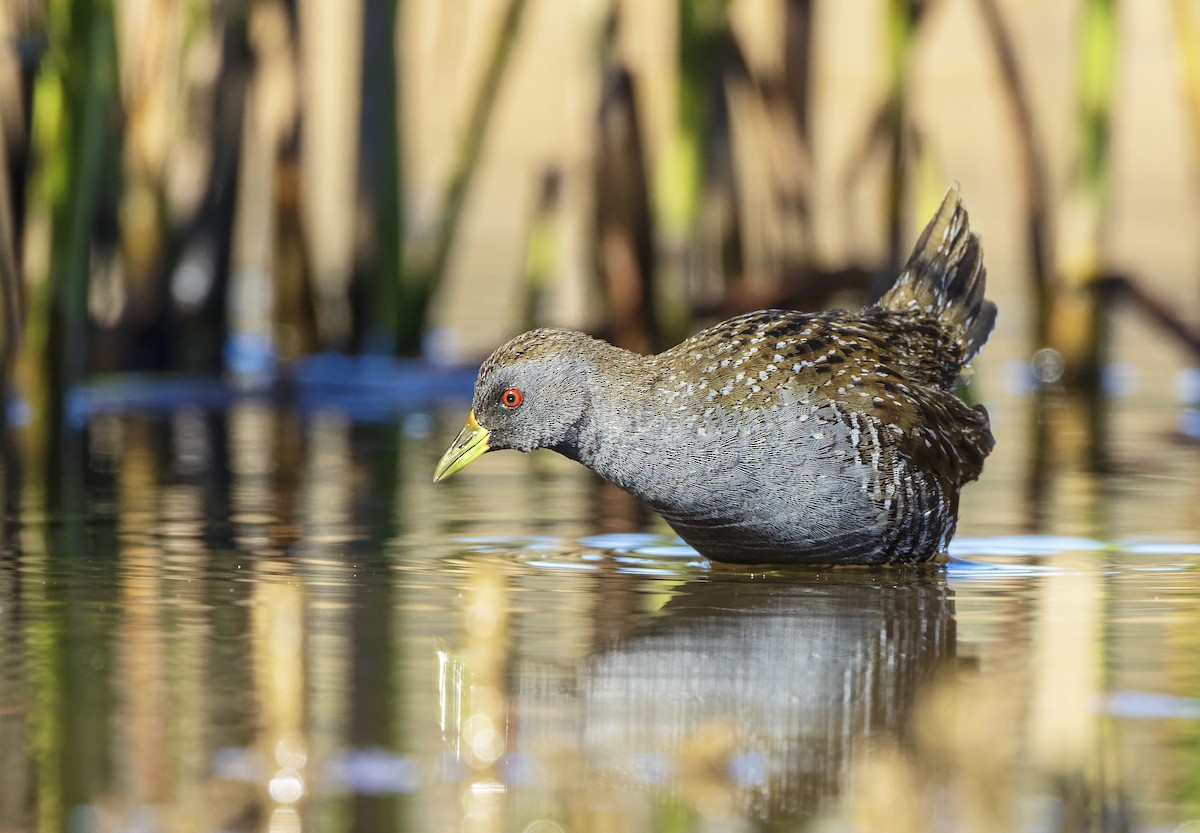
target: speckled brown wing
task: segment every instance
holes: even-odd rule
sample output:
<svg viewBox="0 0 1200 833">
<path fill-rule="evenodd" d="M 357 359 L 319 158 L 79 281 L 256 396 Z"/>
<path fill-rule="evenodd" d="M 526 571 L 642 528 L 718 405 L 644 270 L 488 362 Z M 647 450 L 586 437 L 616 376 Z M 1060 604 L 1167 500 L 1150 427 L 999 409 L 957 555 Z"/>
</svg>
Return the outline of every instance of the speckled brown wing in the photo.
<svg viewBox="0 0 1200 833">
<path fill-rule="evenodd" d="M 832 403 L 837 411 L 861 426 L 858 449 L 878 462 L 890 460 L 889 446 L 906 462 L 934 474 L 947 497 L 964 483 L 977 478 L 993 442 L 985 410 L 969 407 L 950 391 L 962 367 L 962 354 L 943 336 L 937 321 L 873 308 L 862 313 L 832 312 L 812 314 L 769 309 L 740 316 L 700 332 L 669 351 L 671 365 L 678 367 L 686 355 L 696 375 L 688 374 L 688 384 L 699 387 L 713 404 L 739 410 L 813 399 L 811 404 Z"/>
<path fill-rule="evenodd" d="M 773 386 L 790 377 L 803 384 L 817 385 L 829 378 L 848 376 L 852 365 L 861 366 L 884 360 L 890 375 L 898 375 L 908 382 L 953 390 L 966 360 L 960 347 L 948 337 L 935 319 L 873 308 L 854 313 L 838 310 L 814 314 L 774 309 L 745 313 L 699 332 L 662 355 L 677 363 L 687 360 L 708 380 L 722 379 L 752 369 L 754 377 Z"/>
</svg>

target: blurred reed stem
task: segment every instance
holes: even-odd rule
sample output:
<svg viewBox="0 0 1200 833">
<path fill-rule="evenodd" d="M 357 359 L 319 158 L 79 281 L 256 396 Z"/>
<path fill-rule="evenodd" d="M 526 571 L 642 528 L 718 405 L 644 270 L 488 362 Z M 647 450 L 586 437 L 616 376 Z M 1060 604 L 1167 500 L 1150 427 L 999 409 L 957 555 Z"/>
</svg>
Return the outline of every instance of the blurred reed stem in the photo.
<svg viewBox="0 0 1200 833">
<path fill-rule="evenodd" d="M 788 196 L 799 225 L 796 232 L 802 247 L 797 266 L 804 273 L 811 271 L 815 260 L 817 247 L 811 205 L 813 184 L 812 139 L 810 132 L 810 103 L 811 99 L 813 39 L 815 25 L 813 0 L 787 0 L 785 11 L 785 46 L 780 109 L 786 109 L 794 126 L 799 158 L 792 163 L 799 174 L 796 191 Z"/>
<path fill-rule="evenodd" d="M 637 90 L 631 75 L 619 62 L 607 68 L 597 116 L 597 137 L 594 166 L 595 224 L 593 232 L 596 251 L 596 269 L 604 290 L 606 304 L 604 329 L 606 337 L 615 344 L 639 352 L 651 352 L 662 347 L 655 312 L 655 267 L 653 226 L 640 125 Z"/>
<path fill-rule="evenodd" d="M 657 340 L 674 343 L 691 332 L 694 310 L 686 298 L 700 244 L 697 237 L 702 205 L 714 197 L 726 207 L 725 220 L 714 236 L 721 242 L 712 244 L 718 257 L 710 259 L 718 281 L 737 277 L 741 264 L 736 194 L 725 173 L 729 170 L 729 129 L 724 103 L 726 93 L 723 67 L 730 49 L 730 0 L 678 0 L 675 6 L 677 55 L 672 121 L 656 153 L 646 153 L 649 212 L 646 225 L 653 233 L 652 269 L 647 278 L 648 301 L 655 308 L 650 314 Z M 737 257 L 724 257 L 735 250 Z"/>
<path fill-rule="evenodd" d="M 1184 102 L 1190 118 L 1191 129 L 1190 134 L 1193 157 L 1193 175 L 1196 182 L 1200 182 L 1200 142 L 1200 17 L 1197 13 L 1196 4 L 1190 0 L 1171 0 L 1171 8 L 1176 51 L 1176 66 Z"/>
<path fill-rule="evenodd" d="M 1050 311 L 1050 345 L 1063 354 L 1069 382 L 1097 392 L 1101 382 L 1106 329 L 1102 299 L 1093 287 L 1102 269 L 1102 247 L 1111 188 L 1110 136 L 1116 60 L 1117 30 L 1117 0 L 1084 0 L 1080 13 L 1078 40 L 1074 170 L 1068 188 L 1058 269 L 1061 290 Z"/>
<path fill-rule="evenodd" d="M 1046 178 L 1046 165 L 1043 152 L 1037 140 L 1032 111 L 1023 83 L 1014 45 L 996 0 L 978 0 L 979 5 L 998 65 L 1002 93 L 1012 113 L 1025 207 L 1025 225 L 1029 259 L 1029 275 L 1035 302 L 1035 318 L 1032 335 L 1035 350 L 1049 342 L 1050 314 L 1056 288 L 1049 260 Z"/>
<path fill-rule="evenodd" d="M 719 92 L 720 75 L 718 71 L 722 41 L 728 37 L 728 0 L 679 0 L 679 65 L 677 99 L 677 121 L 672 144 L 666 151 L 666 158 L 655 178 L 657 193 L 655 210 L 670 234 L 685 234 L 691 231 L 698 212 L 706 178 L 710 131 L 713 120 L 713 99 Z"/>
<path fill-rule="evenodd" d="M 845 174 L 844 191 L 853 192 L 860 178 L 870 170 L 869 162 L 874 151 L 882 146 L 887 156 L 884 190 L 885 223 L 887 228 L 888 258 L 885 268 L 875 271 L 871 281 L 871 290 L 873 297 L 882 294 L 903 265 L 909 242 L 905 228 L 904 200 L 909 188 L 907 164 L 908 134 L 915 127 L 909 122 L 907 89 L 909 81 L 911 56 L 917 30 L 927 6 L 922 0 L 887 0 L 884 10 L 884 36 L 886 47 L 887 92 Z M 856 216 L 852 211 L 847 217 L 847 228 L 856 227 Z"/>
<path fill-rule="evenodd" d="M 31 295 L 27 338 L 20 361 L 25 367 L 21 374 L 35 414 L 31 422 L 36 430 L 58 430 L 64 425 L 66 393 L 84 377 L 87 361 L 88 333 L 87 296 L 92 237 L 105 179 L 117 140 L 111 112 L 116 90 L 116 58 L 112 4 L 101 0 L 61 0 L 49 4 L 47 27 L 52 37 L 33 96 L 38 146 L 36 174 L 50 222 L 49 274 Z M 34 449 L 54 451 L 57 441 L 43 447 L 37 435 L 31 437 Z"/>
<path fill-rule="evenodd" d="M 814 52 L 815 0 L 786 0 L 783 87 L 794 117 L 797 130 L 806 148 L 810 148 L 810 113 L 812 56 Z"/>
<path fill-rule="evenodd" d="M 13 394 L 12 384 L 17 358 L 24 333 L 26 293 L 22 276 L 22 241 L 25 225 L 31 110 L 33 82 L 45 48 L 44 11 L 40 0 L 8 0 L 8 5 L 0 17 L 0 35 L 6 42 L 1 48 L 9 48 L 14 59 L 9 80 L 15 84 L 16 90 L 6 91 L 0 88 L 0 98 L 7 98 L 8 109 L 0 100 L 0 326 L 4 327 L 0 340 L 0 427 L 6 426 Z M 0 85 L 6 79 L 0 73 Z"/>
<path fill-rule="evenodd" d="M 360 180 L 368 190 L 374 214 L 373 243 L 374 249 L 373 278 L 370 283 L 371 306 L 364 317 L 365 332 L 364 347 L 367 351 L 393 354 L 404 338 L 403 315 L 409 302 L 404 293 L 401 235 L 404 224 L 402 193 L 403 184 L 401 164 L 403 135 L 398 122 L 398 68 L 396 48 L 396 27 L 400 0 L 364 0 L 364 18 L 363 119 L 360 158 L 362 169 Z"/>
<path fill-rule="evenodd" d="M 901 270 L 907 249 L 907 234 L 905 224 L 904 200 L 908 184 L 908 174 L 905 155 L 908 102 L 907 89 L 909 78 L 910 57 L 921 5 L 913 0 L 888 0 L 885 9 L 888 83 L 889 87 L 888 99 L 881 113 L 878 128 L 881 139 L 887 142 L 889 162 L 885 190 L 889 261 L 886 273 L 880 277 L 888 282 Z M 887 287 L 876 286 L 874 290 L 880 292 Z"/>
<path fill-rule="evenodd" d="M 1080 50 L 1079 102 L 1080 114 L 1080 174 L 1078 182 L 1094 202 L 1103 203 L 1107 199 L 1110 182 L 1110 126 L 1116 64 L 1117 14 L 1116 0 L 1084 0 Z"/>
<path fill-rule="evenodd" d="M 479 162 L 488 127 L 527 0 L 510 0 L 499 27 L 492 53 L 485 65 L 481 87 L 462 132 L 463 140 L 451 174 L 435 239 L 430 247 L 411 248 L 405 258 L 405 267 L 400 272 L 400 319 L 397 331 L 399 335 L 399 352 L 409 354 L 418 353 L 432 293 L 443 281 L 470 185 Z"/>
<path fill-rule="evenodd" d="M 1176 68 L 1184 103 L 1191 121 L 1192 151 L 1196 160 L 1200 162 L 1200 18 L 1192 0 L 1171 0 L 1172 28 L 1176 51 Z"/>
<path fill-rule="evenodd" d="M 299 95 L 302 106 L 302 135 L 298 157 L 304 192 L 299 209 L 309 256 L 309 278 L 314 297 L 318 334 L 323 347 L 346 351 L 352 346 L 354 322 L 350 302 L 350 286 L 353 275 L 357 226 L 361 198 L 359 156 L 362 107 L 364 36 L 364 0 L 300 0 L 297 4 L 296 47 L 300 58 Z"/>
<path fill-rule="evenodd" d="M 22 331 L 21 292 L 21 281 L 15 241 L 16 223 L 13 208 L 13 190 L 10 186 L 8 165 L 4 165 L 0 170 L 0 326 L 4 327 L 0 341 L 0 427 L 7 426 L 10 396 L 9 386 Z"/>
<path fill-rule="evenodd" d="M 1075 432 L 1084 444 L 1080 451 L 1083 465 L 1094 472 L 1108 469 L 1108 406 L 1103 375 L 1109 334 L 1109 309 L 1115 296 L 1103 274 L 1103 247 L 1111 188 L 1110 138 L 1116 61 L 1117 27 L 1117 0 L 1084 0 L 1079 11 L 1073 166 L 1059 219 L 1055 290 L 1047 299 L 1048 338 L 1046 344 L 1057 354 L 1061 369 L 1055 373 L 1068 390 L 1081 394 L 1081 432 Z M 1068 426 L 1055 423 L 1048 438 L 1052 449 L 1072 442 L 1064 430 Z M 1039 453 L 1040 466 L 1053 457 Z"/>
<path fill-rule="evenodd" d="M 542 174 L 538 199 L 533 211 L 526 237 L 526 247 L 524 267 L 525 297 L 521 325 L 526 330 L 551 324 L 547 306 L 551 286 L 560 268 L 558 255 L 561 245 L 560 211 L 562 184 L 562 174 L 557 168 L 549 168 Z"/>
</svg>

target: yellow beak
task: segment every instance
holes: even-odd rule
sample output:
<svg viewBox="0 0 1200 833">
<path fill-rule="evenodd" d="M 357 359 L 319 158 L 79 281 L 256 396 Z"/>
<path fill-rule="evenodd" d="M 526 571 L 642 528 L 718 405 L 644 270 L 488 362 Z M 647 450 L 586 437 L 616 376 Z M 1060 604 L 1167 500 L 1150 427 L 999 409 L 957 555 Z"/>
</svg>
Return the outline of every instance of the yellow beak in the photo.
<svg viewBox="0 0 1200 833">
<path fill-rule="evenodd" d="M 434 474 L 434 483 L 449 477 L 489 450 L 489 431 L 478 424 L 472 409 L 463 428 L 439 461 Z"/>
</svg>

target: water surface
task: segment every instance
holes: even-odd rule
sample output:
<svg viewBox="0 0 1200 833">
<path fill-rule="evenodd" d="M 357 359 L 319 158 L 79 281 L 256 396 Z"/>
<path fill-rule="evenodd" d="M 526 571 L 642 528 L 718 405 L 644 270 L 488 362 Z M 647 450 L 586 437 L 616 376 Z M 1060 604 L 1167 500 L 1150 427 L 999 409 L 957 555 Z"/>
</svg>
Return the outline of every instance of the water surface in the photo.
<svg viewBox="0 0 1200 833">
<path fill-rule="evenodd" d="M 709 563 L 678 543 L 657 521 L 574 465 L 550 455 L 491 455 L 446 484 L 430 485 L 432 467 L 462 414 L 412 414 L 356 425 L 334 411 L 298 411 L 247 400 L 226 410 L 98 415 L 62 450 L 59 477 L 46 479 L 7 461 L 0 601 L 0 831 L 480 830 L 505 831 L 1177 830 L 1200 826 L 1200 552 L 1186 516 L 1195 449 L 1176 449 L 1168 466 L 1101 482 L 1064 472 L 1056 523 L 1027 535 L 1018 519 L 1026 477 L 1018 460 L 999 460 L 968 498 L 951 565 L 924 569 L 750 569 Z"/>
</svg>

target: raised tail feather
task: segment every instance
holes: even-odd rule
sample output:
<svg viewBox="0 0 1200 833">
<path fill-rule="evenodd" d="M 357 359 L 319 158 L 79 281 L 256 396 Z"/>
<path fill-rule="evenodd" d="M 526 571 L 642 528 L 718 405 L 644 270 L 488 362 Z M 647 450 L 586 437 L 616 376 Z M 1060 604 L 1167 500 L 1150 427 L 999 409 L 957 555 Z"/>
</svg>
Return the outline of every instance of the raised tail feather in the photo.
<svg viewBox="0 0 1200 833">
<path fill-rule="evenodd" d="M 906 265 L 894 284 L 880 299 L 879 306 L 894 311 L 906 311 L 935 317 L 960 348 L 963 364 L 969 362 L 983 347 L 994 326 L 997 311 L 995 304 L 985 298 L 986 274 L 979 237 L 970 231 L 967 212 L 955 186 L 948 191 L 939 209 L 922 232 Z"/>
</svg>

